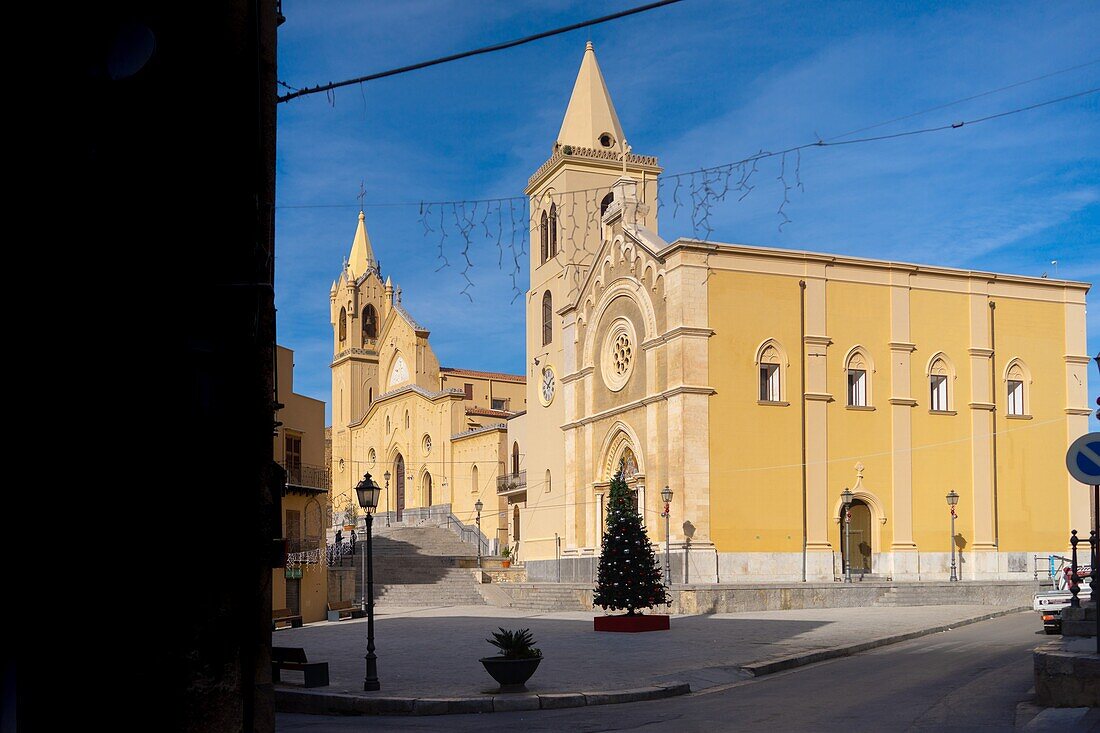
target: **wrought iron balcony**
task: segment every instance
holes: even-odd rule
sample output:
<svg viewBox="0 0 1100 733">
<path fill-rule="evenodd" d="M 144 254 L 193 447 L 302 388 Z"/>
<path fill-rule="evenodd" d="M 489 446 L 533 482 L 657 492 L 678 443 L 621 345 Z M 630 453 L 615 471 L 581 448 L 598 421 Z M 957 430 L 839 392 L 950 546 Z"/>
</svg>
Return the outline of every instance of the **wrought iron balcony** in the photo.
<svg viewBox="0 0 1100 733">
<path fill-rule="evenodd" d="M 304 464 L 297 462 L 289 462 L 284 459 L 278 462 L 283 467 L 287 475 L 287 485 L 290 487 L 328 491 L 331 487 L 330 467 Z"/>
<path fill-rule="evenodd" d="M 515 473 L 505 474 L 498 477 L 497 482 L 497 491 L 498 495 L 506 495 L 525 491 L 527 483 L 526 478 L 526 470 Z"/>
</svg>

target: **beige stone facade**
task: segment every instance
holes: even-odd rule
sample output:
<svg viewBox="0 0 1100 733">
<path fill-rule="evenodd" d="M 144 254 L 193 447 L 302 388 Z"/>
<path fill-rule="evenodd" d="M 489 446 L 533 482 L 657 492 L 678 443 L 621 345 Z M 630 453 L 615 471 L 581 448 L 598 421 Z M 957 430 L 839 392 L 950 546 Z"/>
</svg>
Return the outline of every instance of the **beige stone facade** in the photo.
<svg viewBox="0 0 1100 733">
<path fill-rule="evenodd" d="M 1089 284 L 690 239 L 667 242 L 657 234 L 657 159 L 630 153 L 590 43 L 551 156 L 529 180 L 532 241 L 527 312 L 527 413 L 509 420 L 509 443 L 519 443 L 528 487 L 520 511 L 522 555 L 531 580 L 552 580 L 558 554 L 573 564 L 569 577 L 579 581 L 599 550 L 609 478 L 625 464 L 653 541 L 665 543 L 660 488 L 672 488 L 671 537 L 676 581 L 831 580 L 841 575 L 845 553 L 857 572 L 898 579 L 944 579 L 954 543 L 964 578 L 1031 578 L 1037 555 L 1065 551 L 1070 526 L 1085 527 L 1089 511 L 1087 491 L 1067 477 L 1062 462 L 1066 445 L 1088 428 L 1084 303 Z M 844 549 L 840 495 L 847 488 L 855 492 L 850 528 L 859 536 Z M 945 495 L 950 489 L 961 494 L 954 538 Z"/>
<path fill-rule="evenodd" d="M 476 503 L 482 502 L 481 529 L 489 552 L 505 544 L 507 498 L 497 493 L 498 478 L 508 472 L 507 419 L 524 408 L 526 390 L 523 376 L 440 366 L 429 342 L 429 333 L 402 304 L 401 288 L 384 277 L 367 233 L 364 214 L 360 213 L 350 255 L 330 292 L 331 321 L 333 326 L 331 463 L 333 480 L 332 507 L 336 515 L 346 515 L 349 504 L 355 504 L 353 487 L 369 472 L 383 489 L 376 521 L 404 524 L 430 522 L 475 527 L 477 520 Z"/>
</svg>

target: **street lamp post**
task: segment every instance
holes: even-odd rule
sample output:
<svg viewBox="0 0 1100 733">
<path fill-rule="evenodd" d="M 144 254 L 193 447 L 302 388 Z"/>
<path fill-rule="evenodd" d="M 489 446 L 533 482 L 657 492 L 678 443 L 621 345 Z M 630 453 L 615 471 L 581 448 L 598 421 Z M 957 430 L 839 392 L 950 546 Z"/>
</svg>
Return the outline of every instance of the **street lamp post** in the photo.
<svg viewBox="0 0 1100 733">
<path fill-rule="evenodd" d="M 661 516 L 665 519 L 666 538 L 665 545 L 665 558 L 667 585 L 671 587 L 670 541 L 670 503 L 673 497 L 673 492 L 667 484 L 661 492 L 661 497 L 664 504 L 664 510 Z"/>
<path fill-rule="evenodd" d="M 851 516 L 850 509 L 853 501 L 854 495 L 847 487 L 841 495 L 843 505 L 845 537 L 844 553 L 845 575 L 845 582 L 852 583 L 851 572 L 850 543 L 850 526 Z"/>
<path fill-rule="evenodd" d="M 481 540 L 482 536 L 481 529 L 481 513 L 484 507 L 483 503 L 479 498 L 474 507 L 477 514 L 476 520 L 477 532 L 478 566 L 479 570 L 482 566 L 482 557 Z"/>
<path fill-rule="evenodd" d="M 390 499 L 390 493 L 389 489 L 391 473 L 387 470 L 384 475 L 387 503 L 386 524 L 387 528 L 391 526 L 390 519 L 392 512 L 392 505 Z"/>
<path fill-rule="evenodd" d="M 355 488 L 359 503 L 366 513 L 366 529 L 367 535 L 366 548 L 367 584 L 366 590 L 367 606 L 367 652 L 365 656 L 365 674 L 363 686 L 364 691 L 376 691 L 381 689 L 377 674 L 377 662 L 375 653 L 374 632 L 373 564 L 372 545 L 372 532 L 373 516 L 377 508 L 381 489 L 368 472 Z"/>
<path fill-rule="evenodd" d="M 956 558 L 956 543 L 955 526 L 956 512 L 955 508 L 959 500 L 959 495 L 952 489 L 946 496 L 946 501 L 950 508 L 951 522 L 951 554 L 950 581 L 958 581 Z"/>
</svg>

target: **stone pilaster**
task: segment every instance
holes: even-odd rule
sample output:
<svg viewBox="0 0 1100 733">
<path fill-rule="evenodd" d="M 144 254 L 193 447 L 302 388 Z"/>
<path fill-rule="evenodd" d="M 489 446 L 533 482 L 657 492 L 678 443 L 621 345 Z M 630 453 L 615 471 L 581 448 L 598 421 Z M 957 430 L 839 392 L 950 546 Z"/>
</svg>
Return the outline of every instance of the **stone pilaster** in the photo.
<svg viewBox="0 0 1100 733">
<path fill-rule="evenodd" d="M 907 272 L 893 272 L 891 276 L 891 339 L 890 343 L 891 387 L 892 392 L 890 401 L 892 449 L 891 480 L 893 493 L 892 544 L 892 577 L 896 580 L 918 578 L 919 566 L 916 546 L 913 535 L 912 442 L 912 409 L 917 403 L 912 394 L 911 367 L 912 354 L 916 347 L 910 340 L 910 295 Z"/>
<path fill-rule="evenodd" d="M 832 546 L 829 540 L 830 504 L 828 498 L 828 404 L 834 399 L 828 388 L 828 371 L 827 350 L 832 341 L 827 335 L 825 274 L 823 266 L 813 266 L 806 278 L 805 303 L 806 334 L 804 341 L 806 372 L 806 391 L 804 400 L 806 415 L 806 441 L 807 561 L 807 580 L 831 580 L 833 576 Z"/>
<path fill-rule="evenodd" d="M 996 552 L 997 548 L 993 488 L 994 461 L 993 456 L 993 444 L 995 396 L 992 392 L 993 351 L 990 339 L 990 308 L 988 295 L 984 292 L 972 292 L 969 297 L 970 327 L 970 346 L 968 350 L 970 366 L 971 398 L 969 403 L 971 422 L 971 450 L 972 488 L 974 497 L 973 518 L 974 540 L 970 548 L 975 555 L 968 573 L 988 577 L 997 572 Z"/>
</svg>

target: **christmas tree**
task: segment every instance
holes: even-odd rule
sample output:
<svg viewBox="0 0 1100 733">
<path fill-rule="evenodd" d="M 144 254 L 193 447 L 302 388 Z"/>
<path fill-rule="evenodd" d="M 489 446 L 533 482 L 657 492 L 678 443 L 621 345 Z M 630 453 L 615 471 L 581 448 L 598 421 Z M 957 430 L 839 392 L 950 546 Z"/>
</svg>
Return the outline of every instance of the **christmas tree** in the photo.
<svg viewBox="0 0 1100 733">
<path fill-rule="evenodd" d="M 633 498 L 620 469 L 611 482 L 603 546 L 599 561 L 594 604 L 610 610 L 626 609 L 629 615 L 634 615 L 637 609 L 649 608 L 670 601 L 663 583 L 662 571 L 656 560 L 641 517 L 633 505 Z"/>
</svg>

